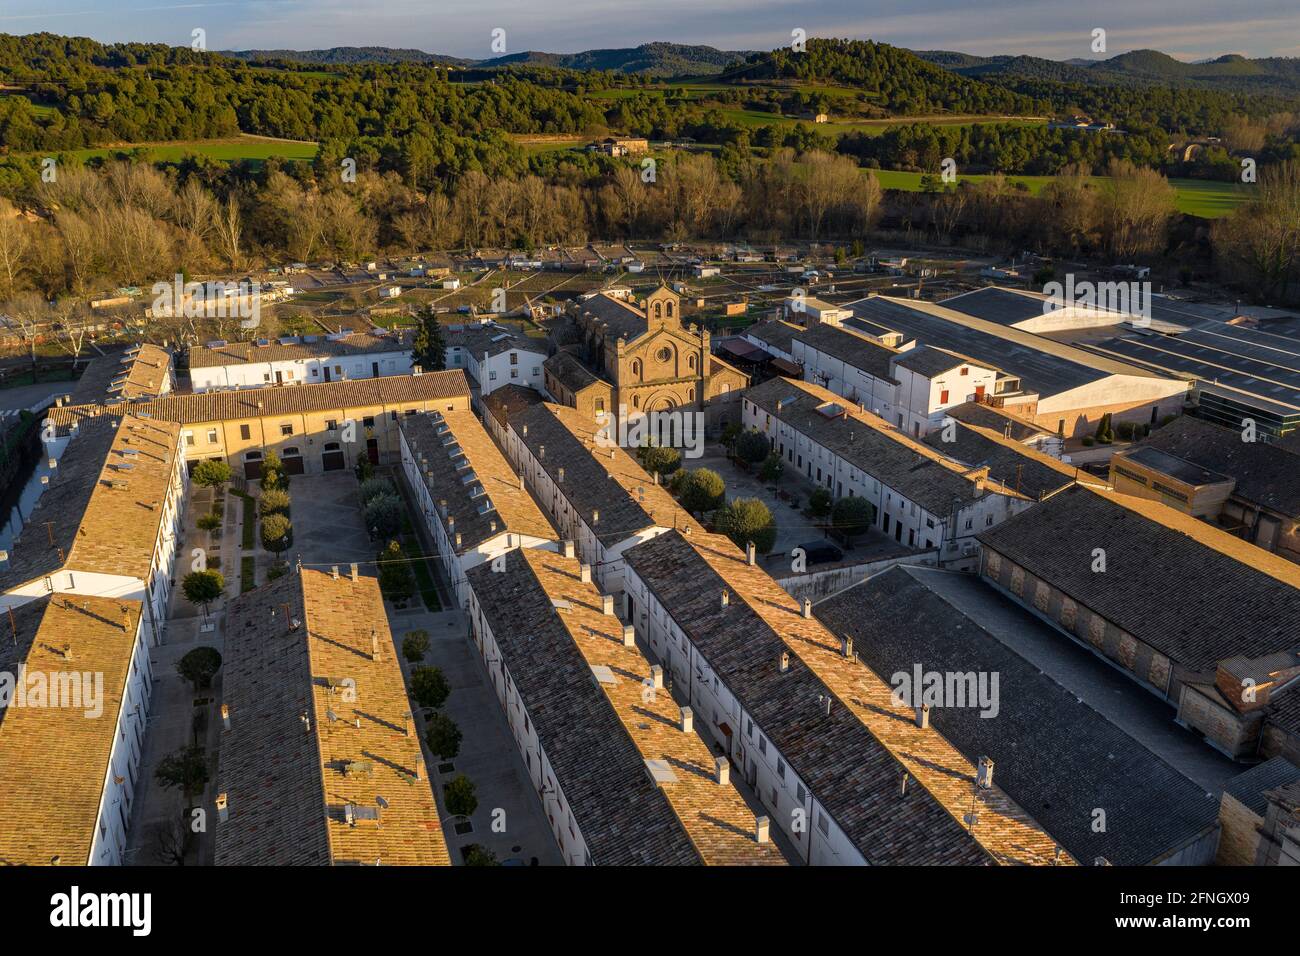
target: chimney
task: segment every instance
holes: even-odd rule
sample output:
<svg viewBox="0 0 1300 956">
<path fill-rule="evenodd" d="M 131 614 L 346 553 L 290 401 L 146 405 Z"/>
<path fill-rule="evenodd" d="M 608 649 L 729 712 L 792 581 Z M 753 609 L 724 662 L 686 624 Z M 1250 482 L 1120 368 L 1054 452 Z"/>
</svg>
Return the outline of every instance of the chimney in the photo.
<svg viewBox="0 0 1300 956">
<path fill-rule="evenodd" d="M 573 540 L 567 539 L 562 542 L 563 557 L 571 559 L 575 557 L 575 544 Z"/>
<path fill-rule="evenodd" d="M 611 594 L 602 594 L 602 614 L 609 616 L 614 615 L 614 596 Z"/>
<path fill-rule="evenodd" d="M 331 565 L 331 576 L 333 580 L 339 580 L 339 565 Z"/>
<path fill-rule="evenodd" d="M 448 532 L 454 532 L 455 526 L 455 516 L 446 516 L 446 524 Z"/>
<path fill-rule="evenodd" d="M 659 665 L 652 665 L 651 670 L 651 676 L 652 686 L 656 689 L 663 689 L 663 668 Z"/>
<path fill-rule="evenodd" d="M 788 672 L 790 663 L 790 655 L 788 650 L 783 650 L 780 655 L 779 660 L 779 671 L 782 673 Z"/>
<path fill-rule="evenodd" d="M 439 512 L 442 518 L 448 518 L 448 507 L 447 500 L 444 498 L 439 500 Z"/>
<path fill-rule="evenodd" d="M 590 565 L 585 563 L 580 565 L 580 580 L 584 583 L 591 583 L 591 572 L 592 570 Z"/>
<path fill-rule="evenodd" d="M 730 770 L 730 764 L 728 758 L 724 756 L 720 756 L 715 759 L 715 778 L 718 784 L 724 786 L 729 784 Z"/>
<path fill-rule="evenodd" d="M 680 709 L 680 728 L 683 733 L 689 733 L 693 732 L 693 712 L 691 707 L 687 706 Z"/>
<path fill-rule="evenodd" d="M 594 525 L 598 524 L 599 518 L 599 511 L 593 508 L 592 514 L 592 518 L 591 523 L 594 527 Z"/>
<path fill-rule="evenodd" d="M 215 803 L 218 814 L 219 822 L 225 823 L 228 819 L 228 794 L 224 792 L 217 795 Z"/>
<path fill-rule="evenodd" d="M 751 566 L 756 565 L 756 545 L 751 541 L 746 544 L 746 563 Z"/>
<path fill-rule="evenodd" d="M 359 581 L 358 564 L 353 562 L 350 566 L 350 576 L 352 581 L 355 582 Z"/>
<path fill-rule="evenodd" d="M 928 729 L 930 724 L 930 705 L 923 704 L 915 708 L 916 718 L 916 726 L 923 729 Z"/>
<path fill-rule="evenodd" d="M 527 424 L 522 424 L 522 437 L 526 437 L 528 433 L 528 428 Z"/>
<path fill-rule="evenodd" d="M 802 616 L 807 619 L 812 618 L 812 601 L 808 598 L 804 598 L 802 604 Z"/>
<path fill-rule="evenodd" d="M 720 606 L 725 609 L 729 604 L 729 592 L 724 588 L 721 592 L 721 602 Z"/>
<path fill-rule="evenodd" d="M 625 647 L 633 647 L 635 644 L 635 631 L 634 626 L 630 624 L 623 625 L 622 638 L 622 642 Z"/>
<path fill-rule="evenodd" d="M 462 534 L 458 532 L 455 534 L 454 545 L 459 550 L 462 546 Z"/>
<path fill-rule="evenodd" d="M 653 475 L 653 479 L 656 486 L 660 484 L 660 475 L 657 470 Z"/>
<path fill-rule="evenodd" d="M 770 820 L 768 816 L 765 815 L 756 817 L 755 834 L 756 842 L 763 844 L 768 843 L 770 839 Z"/>
<path fill-rule="evenodd" d="M 993 781 L 994 762 L 988 756 L 981 756 L 978 761 L 976 784 L 979 789 L 991 789 Z"/>
<path fill-rule="evenodd" d="M 224 730 L 230 730 L 231 726 L 230 717 L 230 709 L 228 704 L 223 704 L 221 707 L 221 713 Z"/>
<path fill-rule="evenodd" d="M 518 488 L 521 492 L 525 490 L 525 478 L 522 470 L 518 475 Z"/>
<path fill-rule="evenodd" d="M 372 661 L 378 661 L 380 658 L 380 644 L 375 630 L 372 626 L 370 637 L 371 637 L 371 657 Z"/>
<path fill-rule="evenodd" d="M 559 467 L 557 473 L 557 480 L 559 483 L 563 483 L 565 479 L 565 470 L 563 467 Z"/>
<path fill-rule="evenodd" d="M 846 658 L 852 658 L 854 653 L 853 648 L 853 641 L 852 637 L 848 635 L 843 635 L 841 641 L 841 649 L 842 655 Z M 811 616 L 810 614 L 805 616 Z"/>
</svg>

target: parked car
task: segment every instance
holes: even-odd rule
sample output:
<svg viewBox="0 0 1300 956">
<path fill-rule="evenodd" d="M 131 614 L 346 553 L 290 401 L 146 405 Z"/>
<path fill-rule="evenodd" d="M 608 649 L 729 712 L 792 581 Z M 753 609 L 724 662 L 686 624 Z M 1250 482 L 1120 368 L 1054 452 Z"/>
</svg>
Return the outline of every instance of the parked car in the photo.
<svg viewBox="0 0 1300 956">
<path fill-rule="evenodd" d="M 797 547 L 804 552 L 806 559 L 806 566 L 810 567 L 817 564 L 837 562 L 843 560 L 843 550 L 831 542 L 823 540 L 799 544 Z"/>
</svg>

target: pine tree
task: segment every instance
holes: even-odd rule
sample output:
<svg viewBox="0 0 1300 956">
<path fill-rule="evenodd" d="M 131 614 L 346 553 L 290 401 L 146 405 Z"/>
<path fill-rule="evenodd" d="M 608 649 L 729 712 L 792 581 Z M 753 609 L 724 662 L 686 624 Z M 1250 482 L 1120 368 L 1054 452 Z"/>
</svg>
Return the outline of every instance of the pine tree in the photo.
<svg viewBox="0 0 1300 956">
<path fill-rule="evenodd" d="M 416 314 L 417 326 L 412 345 L 412 362 L 424 371 L 440 371 L 445 369 L 445 342 L 440 323 L 432 307 L 426 305 Z"/>
</svg>

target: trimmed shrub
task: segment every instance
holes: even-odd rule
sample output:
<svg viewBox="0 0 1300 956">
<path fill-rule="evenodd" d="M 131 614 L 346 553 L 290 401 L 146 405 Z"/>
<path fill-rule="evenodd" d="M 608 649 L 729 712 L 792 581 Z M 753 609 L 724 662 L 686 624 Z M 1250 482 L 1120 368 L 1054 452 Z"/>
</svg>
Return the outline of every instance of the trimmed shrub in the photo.
<svg viewBox="0 0 1300 956">
<path fill-rule="evenodd" d="M 771 447 L 766 436 L 755 430 L 750 430 L 739 435 L 736 441 L 735 449 L 738 457 L 752 464 L 757 464 L 766 460 L 771 451 Z"/>
<path fill-rule="evenodd" d="M 738 547 L 745 548 L 748 542 L 752 541 L 759 553 L 768 554 L 775 545 L 777 531 L 774 519 L 766 504 L 759 499 L 747 498 L 737 498 L 715 513 L 714 521 L 717 531 L 729 537 Z"/>
<path fill-rule="evenodd" d="M 288 549 L 292 545 L 291 526 L 289 520 L 281 514 L 267 515 L 262 521 L 261 534 L 262 543 L 266 550 L 276 553 L 280 553 Z"/>
<path fill-rule="evenodd" d="M 823 517 L 831 512 L 832 504 L 832 496 L 830 491 L 822 487 L 818 487 L 810 493 L 808 505 L 812 515 L 816 517 Z"/>
<path fill-rule="evenodd" d="M 429 649 L 430 643 L 427 632 L 420 630 L 415 630 L 408 633 L 404 638 L 402 644 L 402 654 L 407 661 L 413 663 L 420 663 Z"/>
<path fill-rule="evenodd" d="M 677 449 L 658 446 L 645 446 L 638 450 L 637 456 L 644 468 L 652 474 L 657 473 L 662 476 L 669 475 L 681 468 L 682 460 L 682 455 Z"/>
<path fill-rule="evenodd" d="M 203 460 L 196 465 L 190 479 L 199 486 L 217 488 L 229 482 L 233 476 L 230 466 L 226 461 L 218 460 Z"/>
<path fill-rule="evenodd" d="M 200 516 L 196 522 L 198 528 L 202 530 L 213 531 L 221 527 L 222 517 L 215 512 L 209 512 Z"/>
<path fill-rule="evenodd" d="M 778 452 L 772 451 L 763 462 L 759 475 L 762 480 L 774 484 L 779 483 L 785 467 L 785 461 Z"/>
<path fill-rule="evenodd" d="M 360 493 L 362 502 L 367 504 L 377 497 L 383 495 L 396 496 L 396 490 L 391 480 L 385 477 L 373 477 L 362 482 L 360 486 Z"/>
<path fill-rule="evenodd" d="M 385 549 L 378 554 L 377 559 L 379 563 L 379 586 L 384 597 L 390 601 L 401 602 L 408 600 L 414 592 L 414 579 L 407 559 L 400 545 L 396 540 L 392 540 Z"/>
<path fill-rule="evenodd" d="M 259 513 L 264 517 L 271 514 L 287 514 L 291 503 L 291 498 L 287 492 L 278 488 L 263 489 L 259 502 Z"/>
<path fill-rule="evenodd" d="M 467 817 L 472 816 L 478 805 L 475 786 L 464 774 L 460 774 L 444 786 L 444 794 L 445 804 L 448 812 L 455 816 Z"/>
<path fill-rule="evenodd" d="M 443 713 L 439 712 L 430 715 L 426 725 L 425 742 L 433 753 L 444 759 L 454 759 L 458 754 L 463 735 L 457 724 Z"/>
<path fill-rule="evenodd" d="M 411 674 L 411 693 L 419 707 L 434 710 L 441 708 L 450 694 L 450 687 L 440 668 L 423 666 L 414 669 Z"/>
<path fill-rule="evenodd" d="M 401 499 L 393 494 L 384 494 L 376 497 L 367 504 L 364 510 L 365 523 L 372 536 L 382 539 L 390 537 L 400 531 L 404 509 Z"/>
<path fill-rule="evenodd" d="M 707 468 L 701 468 L 688 472 L 680 485 L 680 500 L 683 507 L 690 512 L 704 512 L 711 511 L 721 506 L 725 498 L 725 483 L 719 474 Z"/>
<path fill-rule="evenodd" d="M 867 499 L 860 497 L 845 497 L 836 502 L 832 510 L 832 525 L 851 541 L 855 535 L 863 533 L 873 526 L 875 519 L 875 508 Z"/>
</svg>

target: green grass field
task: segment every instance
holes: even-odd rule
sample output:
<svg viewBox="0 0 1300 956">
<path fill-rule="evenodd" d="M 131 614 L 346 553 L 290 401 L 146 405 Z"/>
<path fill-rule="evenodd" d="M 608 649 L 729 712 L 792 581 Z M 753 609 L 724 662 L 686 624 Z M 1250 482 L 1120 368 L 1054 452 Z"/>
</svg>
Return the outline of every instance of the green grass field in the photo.
<svg viewBox="0 0 1300 956">
<path fill-rule="evenodd" d="M 181 141 L 162 143 L 146 143 L 82 149 L 67 151 L 83 160 L 99 157 L 109 158 L 141 151 L 150 162 L 178 162 L 188 154 L 196 154 L 220 161 L 252 160 L 263 161 L 274 156 L 290 161 L 313 161 L 319 148 L 317 143 L 242 136 L 230 139 Z"/>
<path fill-rule="evenodd" d="M 31 103 L 34 114 L 39 118 L 47 118 L 54 115 L 57 111 L 55 107 L 31 101 L 30 97 L 27 97 Z M 22 92 L 6 90 L 7 91 L 0 91 L 0 96 L 27 96 Z"/>
<path fill-rule="evenodd" d="M 1176 204 L 1179 212 L 1206 218 L 1215 218 L 1229 214 L 1240 204 L 1249 198 L 1248 187 L 1233 183 L 1175 178 L 1170 180 L 1176 191 Z M 872 170 L 883 188 L 904 191 L 920 191 L 923 173 L 886 170 Z M 1037 195 L 1052 176 L 1023 176 L 1011 175 L 1004 178 L 1011 182 L 1025 183 L 1032 195 Z M 992 177 L 983 175 L 970 175 L 959 178 L 974 181 L 986 180 Z M 1094 181 L 1100 181 L 1105 177 L 1093 177 Z"/>
</svg>

